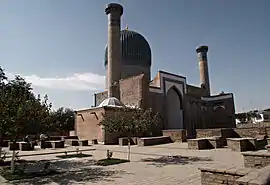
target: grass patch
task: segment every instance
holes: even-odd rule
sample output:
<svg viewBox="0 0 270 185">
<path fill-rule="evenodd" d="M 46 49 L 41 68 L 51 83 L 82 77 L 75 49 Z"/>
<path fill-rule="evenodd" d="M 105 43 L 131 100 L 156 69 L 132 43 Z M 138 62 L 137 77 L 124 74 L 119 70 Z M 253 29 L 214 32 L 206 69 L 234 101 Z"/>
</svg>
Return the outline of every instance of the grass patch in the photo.
<svg viewBox="0 0 270 185">
<path fill-rule="evenodd" d="M 111 159 L 102 159 L 97 161 L 96 165 L 103 166 L 115 165 L 117 164 L 129 162 L 131 161 L 124 159 L 113 158 L 109 158 Z"/>
<path fill-rule="evenodd" d="M 85 154 L 79 153 L 81 154 L 76 154 L 62 155 L 56 157 L 64 159 L 71 158 L 79 158 L 90 157 L 93 155 L 89 154 Z"/>
<path fill-rule="evenodd" d="M 62 173 L 55 170 L 42 171 L 38 172 L 26 173 L 22 170 L 17 168 L 13 174 L 10 169 L 6 167 L 5 167 L 0 170 L 0 175 L 4 178 L 9 181 L 19 180 L 26 179 L 31 179 L 37 177 L 43 177 L 55 175 Z"/>
</svg>

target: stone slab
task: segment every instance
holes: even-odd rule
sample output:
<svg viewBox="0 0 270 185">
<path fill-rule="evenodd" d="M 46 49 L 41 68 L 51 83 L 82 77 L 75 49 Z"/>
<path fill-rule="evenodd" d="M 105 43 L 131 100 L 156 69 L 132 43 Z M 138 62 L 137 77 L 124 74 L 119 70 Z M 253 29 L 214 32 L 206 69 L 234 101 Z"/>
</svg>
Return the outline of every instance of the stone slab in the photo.
<svg viewBox="0 0 270 185">
<path fill-rule="evenodd" d="M 52 146 L 52 148 L 64 148 L 65 141 L 61 140 L 62 141 L 50 141 Z"/>
<path fill-rule="evenodd" d="M 186 140 L 188 141 L 188 147 L 189 149 L 198 150 L 205 149 L 209 149 L 209 146 L 207 138 L 198 138 L 196 139 L 190 139 Z"/>
<path fill-rule="evenodd" d="M 80 146 L 88 146 L 88 140 L 78 140 Z"/>
<path fill-rule="evenodd" d="M 19 150 L 20 149 L 19 144 L 18 142 L 9 142 L 9 150 Z"/>
<path fill-rule="evenodd" d="M 34 149 L 30 143 L 26 142 L 18 142 L 19 144 L 19 149 L 22 151 L 29 151 L 34 150 Z"/>
<path fill-rule="evenodd" d="M 124 138 L 120 138 L 118 139 L 120 147 L 121 146 L 127 146 L 128 144 L 128 138 L 126 137 L 122 137 Z M 136 145 L 137 143 L 137 137 L 131 137 L 130 140 L 130 144 L 132 145 Z"/>
<path fill-rule="evenodd" d="M 1 146 L 4 147 L 9 147 L 9 140 L 3 140 Z"/>
<path fill-rule="evenodd" d="M 232 150 L 233 151 L 243 152 L 244 151 L 252 151 L 256 149 L 257 141 L 255 138 L 246 137 L 248 138 L 227 138 L 227 142 L 228 148 Z"/>
<path fill-rule="evenodd" d="M 186 130 L 182 129 L 173 129 L 169 130 L 162 130 L 163 136 L 169 136 L 173 142 L 186 142 L 187 140 L 187 134 Z"/>
<path fill-rule="evenodd" d="M 151 137 L 139 138 L 137 139 L 138 145 L 139 146 L 147 146 L 156 145 L 170 143 L 172 142 L 170 137 L 168 136 L 161 136 L 157 137 Z"/>
</svg>

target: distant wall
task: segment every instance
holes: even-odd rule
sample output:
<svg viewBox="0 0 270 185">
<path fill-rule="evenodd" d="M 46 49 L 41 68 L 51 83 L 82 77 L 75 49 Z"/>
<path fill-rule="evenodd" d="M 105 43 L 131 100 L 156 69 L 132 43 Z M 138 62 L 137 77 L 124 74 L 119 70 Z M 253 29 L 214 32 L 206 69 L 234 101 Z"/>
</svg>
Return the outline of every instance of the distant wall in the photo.
<svg viewBox="0 0 270 185">
<path fill-rule="evenodd" d="M 106 91 L 102 91 L 104 92 L 96 93 L 95 95 L 95 99 L 94 104 L 95 108 L 97 106 L 108 97 L 108 92 Z"/>
<path fill-rule="evenodd" d="M 225 128 L 207 129 L 196 129 L 196 137 L 199 138 L 211 137 L 216 136 L 220 136 L 224 138 L 228 138 L 233 137 L 231 138 L 244 137 L 252 137 L 254 138 L 260 136 L 266 136 L 270 137 L 270 127 L 263 127 L 259 128 L 258 127 L 254 128 Z"/>
<path fill-rule="evenodd" d="M 133 76 L 125 79 L 120 80 L 119 84 L 120 90 L 120 99 L 123 104 L 128 105 L 132 105 L 137 107 L 144 108 L 146 107 L 147 101 L 148 89 L 149 89 L 147 76 L 145 74 L 141 74 L 137 76 Z"/>
</svg>

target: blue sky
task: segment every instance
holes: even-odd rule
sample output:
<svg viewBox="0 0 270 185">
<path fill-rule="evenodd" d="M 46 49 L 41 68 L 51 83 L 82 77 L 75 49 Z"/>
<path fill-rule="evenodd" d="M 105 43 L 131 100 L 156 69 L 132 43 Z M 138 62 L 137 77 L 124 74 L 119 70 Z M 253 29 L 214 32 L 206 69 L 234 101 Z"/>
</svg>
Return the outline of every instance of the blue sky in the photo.
<svg viewBox="0 0 270 185">
<path fill-rule="evenodd" d="M 239 0 L 218 1 L 214 0 L 173 0 L 167 1 L 155 0 L 118 0 L 124 7 L 124 14 L 122 18 L 122 28 L 127 24 L 131 30 L 137 31 L 145 36 L 151 46 L 153 58 L 152 63 L 152 78 L 159 69 L 186 76 L 189 84 L 199 85 L 199 71 L 195 48 L 202 43 L 209 46 L 208 56 L 212 93 L 218 93 L 222 91 L 235 93 L 236 111 L 270 107 L 270 62 L 269 58 L 270 46 L 270 1 L 266 0 L 253 1 Z M 93 103 L 93 93 L 99 91 L 103 88 L 105 71 L 103 62 L 104 50 L 107 40 L 107 18 L 104 12 L 105 4 L 111 2 L 106 0 L 19 0 L 0 0 L 0 64 L 9 75 L 19 74 L 25 77 L 27 81 L 33 83 L 34 92 L 48 95 L 55 108 L 61 106 L 70 107 L 76 109 L 90 107 Z"/>
</svg>

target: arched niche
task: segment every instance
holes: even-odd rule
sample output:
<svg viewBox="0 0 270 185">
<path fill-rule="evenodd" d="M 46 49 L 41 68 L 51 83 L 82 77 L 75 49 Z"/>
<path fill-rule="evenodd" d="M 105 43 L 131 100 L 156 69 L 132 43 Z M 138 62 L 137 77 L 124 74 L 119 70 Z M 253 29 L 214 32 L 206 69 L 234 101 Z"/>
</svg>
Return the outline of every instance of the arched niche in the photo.
<svg viewBox="0 0 270 185">
<path fill-rule="evenodd" d="M 166 97 L 166 104 L 167 120 L 167 124 L 165 128 L 166 129 L 183 129 L 184 127 L 184 121 L 183 116 L 184 118 L 183 107 L 183 101 L 181 93 L 178 90 L 175 86 L 172 86 L 168 91 Z"/>
<path fill-rule="evenodd" d="M 217 106 L 213 107 L 214 114 L 215 120 L 215 126 L 218 127 L 222 127 L 226 126 L 227 119 L 227 115 L 226 111 L 225 106 L 221 105 L 222 106 Z"/>
</svg>

